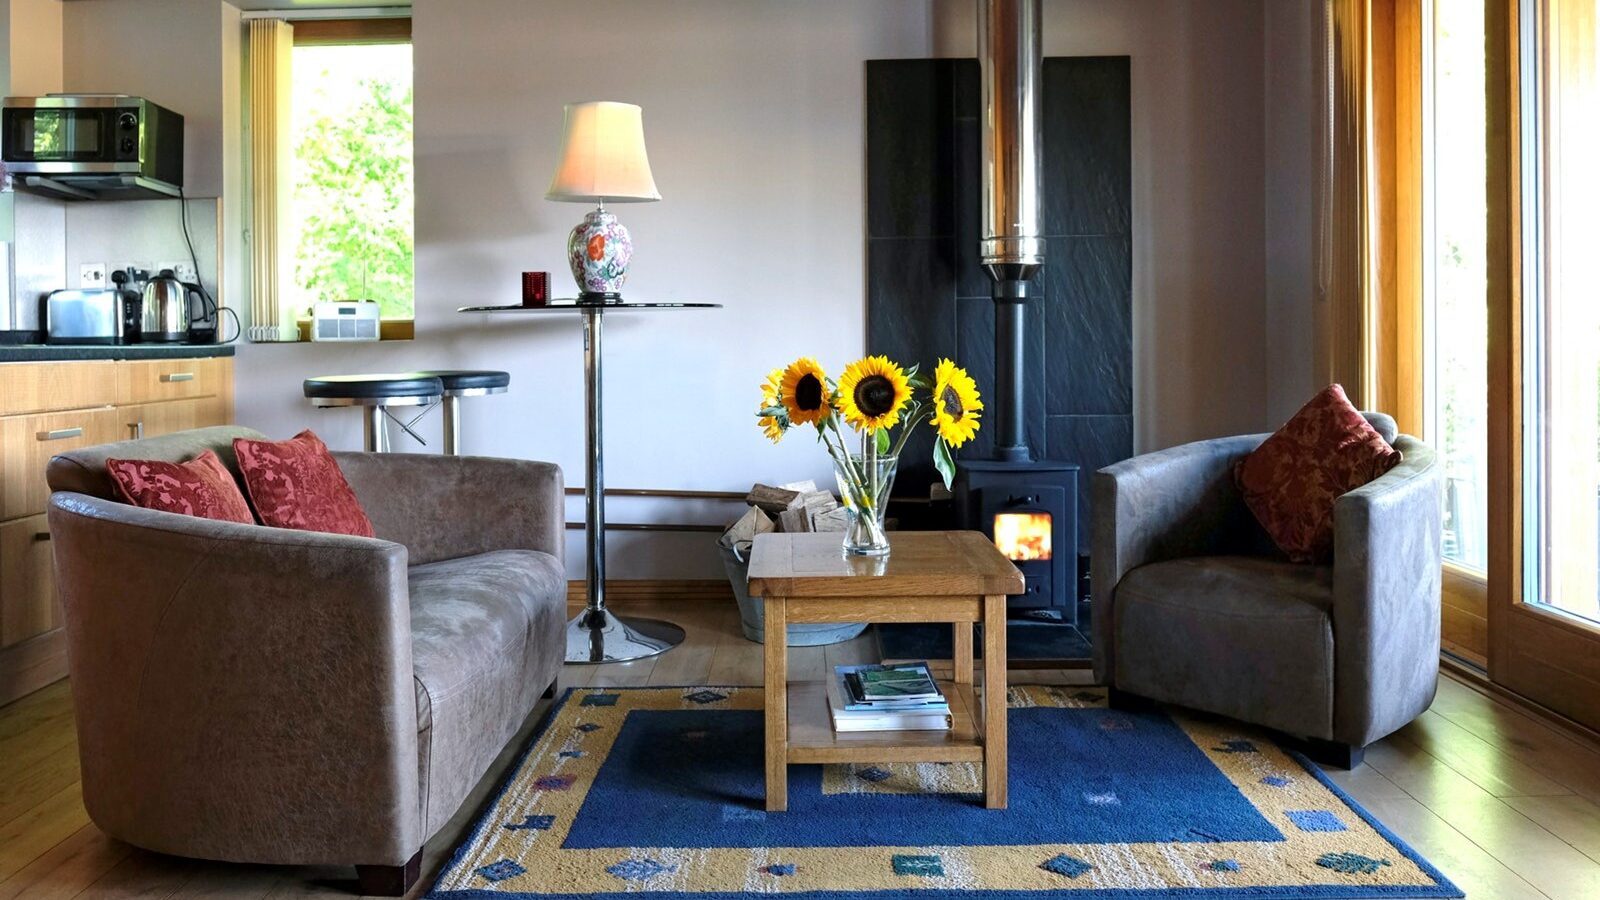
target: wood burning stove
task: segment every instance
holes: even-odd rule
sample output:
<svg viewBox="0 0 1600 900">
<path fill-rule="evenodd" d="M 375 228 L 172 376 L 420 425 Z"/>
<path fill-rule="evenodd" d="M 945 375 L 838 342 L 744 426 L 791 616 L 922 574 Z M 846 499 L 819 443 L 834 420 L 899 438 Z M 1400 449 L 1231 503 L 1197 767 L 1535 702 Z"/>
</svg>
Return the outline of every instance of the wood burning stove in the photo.
<svg viewBox="0 0 1600 900">
<path fill-rule="evenodd" d="M 1024 463 L 991 460 L 964 462 L 959 466 L 955 484 L 956 515 L 967 527 L 985 532 L 1022 572 L 1027 585 L 1024 594 L 1008 598 L 1011 608 L 1054 608 L 1067 623 L 1077 624 L 1078 564 L 1077 505 L 1079 466 L 1065 463 L 1035 461 Z"/>
</svg>

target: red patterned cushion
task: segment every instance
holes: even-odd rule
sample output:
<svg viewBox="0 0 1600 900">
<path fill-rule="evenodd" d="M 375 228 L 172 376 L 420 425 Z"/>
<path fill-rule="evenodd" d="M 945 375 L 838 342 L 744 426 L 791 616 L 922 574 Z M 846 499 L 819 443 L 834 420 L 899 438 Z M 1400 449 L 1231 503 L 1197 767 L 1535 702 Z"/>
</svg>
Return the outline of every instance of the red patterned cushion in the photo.
<svg viewBox="0 0 1600 900">
<path fill-rule="evenodd" d="M 1381 476 L 1400 461 L 1401 453 L 1390 446 L 1350 402 L 1341 386 L 1334 383 L 1319 393 L 1276 432 L 1235 466 L 1234 477 L 1246 504 L 1277 545 L 1295 562 L 1323 562 L 1332 557 L 1334 529 L 1333 514 L 1337 498 Z"/>
<path fill-rule="evenodd" d="M 264 525 L 276 527 L 370 537 L 374 536 L 373 526 L 325 444 L 309 429 L 286 441 L 235 439 L 233 443 L 251 502 Z"/>
<path fill-rule="evenodd" d="M 213 451 L 207 450 L 185 463 L 148 460 L 107 459 L 107 469 L 118 491 L 127 502 L 143 508 L 231 522 L 254 524 L 255 519 L 232 474 Z"/>
</svg>

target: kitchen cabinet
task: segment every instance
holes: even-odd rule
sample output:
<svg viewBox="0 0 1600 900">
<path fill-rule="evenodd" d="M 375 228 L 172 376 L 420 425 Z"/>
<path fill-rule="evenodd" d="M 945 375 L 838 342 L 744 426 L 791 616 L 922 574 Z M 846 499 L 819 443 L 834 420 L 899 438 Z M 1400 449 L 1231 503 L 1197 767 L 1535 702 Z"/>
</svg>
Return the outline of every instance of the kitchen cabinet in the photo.
<svg viewBox="0 0 1600 900">
<path fill-rule="evenodd" d="M 0 705 L 66 676 L 65 645 L 60 607 L 53 585 L 53 565 L 45 511 L 49 493 L 44 474 L 50 456 L 76 448 L 233 422 L 233 361 L 231 356 L 145 360 L 108 360 L 0 363 Z"/>
</svg>

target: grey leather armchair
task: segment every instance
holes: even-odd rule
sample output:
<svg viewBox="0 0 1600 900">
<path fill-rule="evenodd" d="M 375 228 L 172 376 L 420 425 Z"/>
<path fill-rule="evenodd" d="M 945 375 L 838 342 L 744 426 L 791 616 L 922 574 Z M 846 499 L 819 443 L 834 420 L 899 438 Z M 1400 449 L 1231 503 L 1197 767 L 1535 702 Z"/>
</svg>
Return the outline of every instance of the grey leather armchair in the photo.
<svg viewBox="0 0 1600 900">
<path fill-rule="evenodd" d="M 403 894 L 418 877 L 422 845 L 453 815 L 544 693 L 550 696 L 565 656 L 564 485 L 559 467 L 545 463 L 465 457 L 335 453 L 379 537 L 362 538 L 214 521 L 136 508 L 114 500 L 104 461 L 108 456 L 180 461 L 212 448 L 233 468 L 232 438 L 262 436 L 246 428 L 218 427 L 79 450 L 50 460 L 50 520 L 80 743 L 83 797 L 90 818 L 108 834 L 145 849 L 195 858 L 269 864 L 357 864 L 363 894 Z"/>
<path fill-rule="evenodd" d="M 1234 487 L 1232 465 L 1268 437 L 1260 434 L 1196 442 L 1126 460 L 1095 473 L 1092 593 L 1095 674 L 1119 706 L 1153 700 L 1216 713 L 1307 739 L 1314 758 L 1347 768 L 1360 764 L 1363 747 L 1410 722 L 1430 705 L 1436 689 L 1440 646 L 1440 584 L 1443 477 L 1433 451 L 1414 437 L 1398 434 L 1390 416 L 1367 412 L 1367 418 L 1404 458 L 1385 475 L 1339 498 L 1335 507 L 1335 552 L 1331 565 L 1290 564 L 1273 546 Z"/>
</svg>

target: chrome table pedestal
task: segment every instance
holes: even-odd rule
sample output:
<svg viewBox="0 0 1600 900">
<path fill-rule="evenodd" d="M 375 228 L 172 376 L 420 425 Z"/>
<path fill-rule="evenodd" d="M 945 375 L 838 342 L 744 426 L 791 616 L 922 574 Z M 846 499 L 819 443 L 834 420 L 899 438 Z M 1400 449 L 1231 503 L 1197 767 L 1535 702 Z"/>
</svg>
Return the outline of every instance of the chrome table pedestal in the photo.
<svg viewBox="0 0 1600 900">
<path fill-rule="evenodd" d="M 617 616 L 607 608 L 605 600 L 605 533 L 603 444 L 602 319 L 608 313 L 675 309 L 718 308 L 720 304 L 688 303 L 582 303 L 560 301 L 541 307 L 506 306 L 462 307 L 460 313 L 549 314 L 580 314 L 583 322 L 585 387 L 586 458 L 585 509 L 587 602 L 585 609 L 567 624 L 566 663 L 593 664 L 627 661 L 651 657 L 677 646 L 686 636 L 681 626 L 658 619 Z"/>
</svg>

